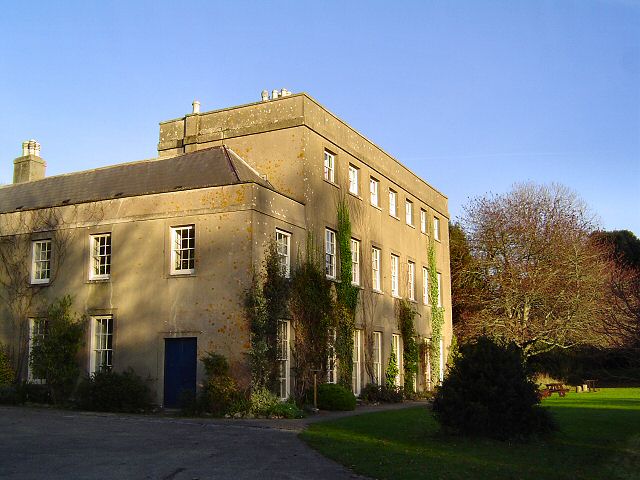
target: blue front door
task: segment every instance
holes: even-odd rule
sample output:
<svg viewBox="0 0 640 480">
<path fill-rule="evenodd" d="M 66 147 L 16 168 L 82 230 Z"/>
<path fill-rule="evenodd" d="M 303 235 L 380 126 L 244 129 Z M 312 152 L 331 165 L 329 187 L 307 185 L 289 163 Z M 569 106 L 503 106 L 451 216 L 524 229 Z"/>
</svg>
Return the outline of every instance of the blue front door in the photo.
<svg viewBox="0 0 640 480">
<path fill-rule="evenodd" d="M 170 408 L 176 408 L 180 406 L 181 395 L 186 391 L 191 392 L 195 394 L 196 386 L 197 350 L 197 340 L 194 336 L 193 338 L 171 338 L 165 339 L 164 385 L 164 406 Z"/>
</svg>

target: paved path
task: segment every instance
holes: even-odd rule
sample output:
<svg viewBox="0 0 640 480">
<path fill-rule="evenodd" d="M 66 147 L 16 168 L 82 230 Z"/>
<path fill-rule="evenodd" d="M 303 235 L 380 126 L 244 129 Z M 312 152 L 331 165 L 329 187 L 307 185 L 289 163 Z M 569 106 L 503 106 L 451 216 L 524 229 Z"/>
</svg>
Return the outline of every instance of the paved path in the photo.
<svg viewBox="0 0 640 480">
<path fill-rule="evenodd" d="M 0 407 L 0 479 L 151 479 L 175 480 L 234 479 L 348 479 L 361 478 L 340 465 L 321 456 L 298 439 L 296 434 L 310 423 L 354 414 L 350 412 L 336 413 L 324 413 L 302 420 L 215 420 L 90 413 L 46 409 L 11 407 Z M 411 403 L 396 406 L 374 407 L 360 407 L 356 414 L 385 409 L 408 407 Z"/>
</svg>

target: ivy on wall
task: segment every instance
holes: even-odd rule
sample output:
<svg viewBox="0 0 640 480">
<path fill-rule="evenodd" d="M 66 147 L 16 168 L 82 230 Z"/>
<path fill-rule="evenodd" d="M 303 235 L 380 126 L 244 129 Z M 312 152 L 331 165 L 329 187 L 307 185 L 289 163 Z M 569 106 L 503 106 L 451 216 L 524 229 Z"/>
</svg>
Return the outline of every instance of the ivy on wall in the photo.
<svg viewBox="0 0 640 480">
<path fill-rule="evenodd" d="M 288 316 L 287 309 L 290 288 L 289 281 L 281 270 L 275 240 L 271 239 L 268 245 L 262 270 L 254 275 L 252 283 L 245 296 L 245 311 L 249 321 L 251 346 L 247 354 L 250 360 L 252 386 L 255 390 L 262 387 L 276 392 L 276 387 L 278 371 L 278 322 Z"/>
<path fill-rule="evenodd" d="M 337 218 L 338 222 L 337 239 L 340 267 L 339 281 L 336 285 L 335 325 L 336 331 L 336 340 L 335 349 L 338 367 L 338 382 L 347 388 L 352 388 L 351 382 L 353 367 L 353 360 L 355 317 L 358 300 L 359 288 L 352 284 L 351 222 L 348 206 L 345 199 L 340 199 L 337 205 Z"/>
<path fill-rule="evenodd" d="M 431 306 L 431 340 L 430 347 L 431 371 L 431 379 L 433 385 L 437 385 L 440 380 L 440 343 L 443 333 L 442 333 L 444 322 L 444 308 L 438 306 L 438 300 L 439 294 L 437 276 L 437 269 L 434 240 L 433 232 L 432 231 L 428 241 L 429 287 L 429 299 Z"/>
<path fill-rule="evenodd" d="M 403 342 L 403 353 L 404 385 L 405 392 L 410 393 L 414 391 L 416 376 L 418 370 L 419 354 L 419 350 L 416 337 L 415 320 L 416 312 L 411 303 L 405 299 L 396 299 L 396 312 L 398 327 L 401 333 Z"/>
</svg>

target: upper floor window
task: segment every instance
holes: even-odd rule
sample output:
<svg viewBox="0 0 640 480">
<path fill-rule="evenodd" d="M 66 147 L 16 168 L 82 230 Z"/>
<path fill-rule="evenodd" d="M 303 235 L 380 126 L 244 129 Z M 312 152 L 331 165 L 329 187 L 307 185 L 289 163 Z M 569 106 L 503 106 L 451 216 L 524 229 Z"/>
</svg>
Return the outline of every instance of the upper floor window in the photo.
<svg viewBox="0 0 640 480">
<path fill-rule="evenodd" d="M 355 195 L 359 195 L 359 169 L 353 165 L 349 164 L 349 192 Z"/>
<path fill-rule="evenodd" d="M 421 232 L 423 233 L 427 233 L 427 213 L 424 209 L 420 209 L 420 220 Z"/>
<path fill-rule="evenodd" d="M 288 278 L 290 275 L 290 263 L 291 253 L 290 248 L 291 234 L 278 229 L 276 229 L 276 246 L 279 265 L 281 274 Z"/>
<path fill-rule="evenodd" d="M 408 296 L 410 300 L 415 300 L 415 263 L 410 261 L 408 263 Z"/>
<path fill-rule="evenodd" d="M 328 333 L 327 358 L 327 383 L 337 383 L 337 366 L 336 343 L 336 339 L 337 337 L 335 328 L 331 328 Z"/>
<path fill-rule="evenodd" d="M 91 318 L 92 339 L 91 350 L 90 373 L 107 370 L 110 370 L 113 366 L 113 316 L 97 316 Z"/>
<path fill-rule="evenodd" d="M 360 285 L 360 242 L 355 239 L 351 239 L 351 245 L 352 267 L 352 284 L 356 285 Z"/>
<path fill-rule="evenodd" d="M 389 192 L 389 214 L 394 217 L 397 217 L 397 192 L 394 192 L 396 191 L 390 189 Z"/>
<path fill-rule="evenodd" d="M 44 284 L 49 283 L 51 276 L 51 265 L 52 243 L 52 239 L 47 239 L 43 240 L 37 240 L 32 242 L 32 259 L 31 282 L 33 284 Z"/>
<path fill-rule="evenodd" d="M 434 233 L 434 239 L 436 240 L 440 240 L 440 221 L 438 217 L 434 217 L 433 221 Z"/>
<path fill-rule="evenodd" d="M 336 249 L 335 232 L 329 229 L 325 229 L 325 272 L 328 278 L 336 278 Z"/>
<path fill-rule="evenodd" d="M 379 181 L 373 178 L 370 178 L 370 199 L 371 205 L 378 206 L 379 206 Z"/>
<path fill-rule="evenodd" d="M 429 280 L 428 269 L 424 266 L 422 270 L 423 284 L 423 304 L 428 306 L 429 302 Z"/>
<path fill-rule="evenodd" d="M 392 254 L 391 257 L 391 291 L 392 295 L 398 297 L 399 295 L 399 284 L 398 280 L 399 274 L 399 257 Z"/>
<path fill-rule="evenodd" d="M 111 260 L 111 233 L 104 233 L 106 234 L 91 235 L 90 240 L 91 262 L 89 276 L 90 280 L 101 280 L 110 278 Z"/>
<path fill-rule="evenodd" d="M 186 226 L 171 227 L 171 274 L 192 274 L 195 270 L 195 225 L 184 225 Z"/>
<path fill-rule="evenodd" d="M 442 307 L 442 290 L 441 273 L 437 273 L 437 284 L 438 292 L 437 303 L 438 307 Z"/>
<path fill-rule="evenodd" d="M 372 289 L 376 291 L 381 291 L 380 260 L 380 249 L 373 247 L 372 248 Z"/>
<path fill-rule="evenodd" d="M 405 202 L 405 214 L 406 224 L 409 225 L 413 225 L 413 204 L 408 198 Z"/>
<path fill-rule="evenodd" d="M 380 385 L 382 380 L 382 332 L 376 331 L 373 334 L 373 347 L 372 351 L 373 365 L 373 381 L 375 385 Z"/>
<path fill-rule="evenodd" d="M 324 153 L 324 179 L 330 182 L 334 183 L 335 179 L 335 155 L 325 150 Z"/>
</svg>

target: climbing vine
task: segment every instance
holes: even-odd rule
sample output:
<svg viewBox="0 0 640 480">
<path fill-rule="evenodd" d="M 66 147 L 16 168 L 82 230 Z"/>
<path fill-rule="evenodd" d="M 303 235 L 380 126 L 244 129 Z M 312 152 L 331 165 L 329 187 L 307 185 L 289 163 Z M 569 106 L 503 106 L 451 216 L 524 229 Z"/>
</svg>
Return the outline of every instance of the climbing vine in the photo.
<svg viewBox="0 0 640 480">
<path fill-rule="evenodd" d="M 294 394 L 296 401 L 300 402 L 304 400 L 305 394 L 313 388 L 315 374 L 318 379 L 326 378 L 326 374 L 328 347 L 328 332 L 333 323 L 334 313 L 334 303 L 331 292 L 331 282 L 326 279 L 323 262 L 315 246 L 311 235 L 308 240 L 306 260 L 298 260 L 298 266 L 292 271 L 289 304 L 292 330 L 295 332 L 291 349 L 293 360 L 295 376 Z"/>
<path fill-rule="evenodd" d="M 434 241 L 432 232 L 430 236 L 428 245 L 429 281 L 429 299 L 431 306 L 431 336 L 430 351 L 432 384 L 437 385 L 440 379 L 440 342 L 442 338 L 442 332 L 444 321 L 444 308 L 438 305 L 439 291 L 438 292 L 437 270 Z"/>
<path fill-rule="evenodd" d="M 337 206 L 337 217 L 338 223 L 337 240 L 340 263 L 340 270 L 339 281 L 336 285 L 336 298 L 335 315 L 336 341 L 335 348 L 338 367 L 338 382 L 350 390 L 352 377 L 355 319 L 359 289 L 352 284 L 351 224 L 348 206 L 345 199 L 341 199 Z"/>
<path fill-rule="evenodd" d="M 277 251 L 276 241 L 272 239 L 267 246 L 266 254 L 262 270 L 254 274 L 252 282 L 245 296 L 245 311 L 249 321 L 251 344 L 248 354 L 250 361 L 253 389 L 266 388 L 272 391 L 276 390 L 278 347 L 277 337 L 279 320 L 287 317 L 287 304 L 290 286 L 289 281 L 282 271 Z"/>
<path fill-rule="evenodd" d="M 406 393 L 409 394 L 414 391 L 416 376 L 418 370 L 419 354 L 419 350 L 416 338 L 415 321 L 416 311 L 408 300 L 404 299 L 396 299 L 396 313 L 399 329 L 402 335 L 403 343 L 404 388 Z"/>
</svg>

